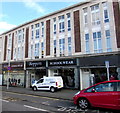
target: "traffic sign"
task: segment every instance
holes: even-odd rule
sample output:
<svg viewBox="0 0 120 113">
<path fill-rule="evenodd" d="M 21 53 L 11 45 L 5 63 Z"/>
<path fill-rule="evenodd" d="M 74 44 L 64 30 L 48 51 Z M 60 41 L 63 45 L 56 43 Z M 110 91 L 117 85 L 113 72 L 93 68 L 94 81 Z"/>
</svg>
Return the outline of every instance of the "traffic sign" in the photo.
<svg viewBox="0 0 120 113">
<path fill-rule="evenodd" d="M 105 64 L 106 68 L 109 68 L 109 61 L 105 61 Z"/>
</svg>

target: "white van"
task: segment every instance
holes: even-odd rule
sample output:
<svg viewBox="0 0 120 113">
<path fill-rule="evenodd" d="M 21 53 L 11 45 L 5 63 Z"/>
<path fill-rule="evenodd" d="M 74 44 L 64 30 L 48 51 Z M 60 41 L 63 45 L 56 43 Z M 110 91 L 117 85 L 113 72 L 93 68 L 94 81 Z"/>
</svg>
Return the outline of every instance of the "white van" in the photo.
<svg viewBox="0 0 120 113">
<path fill-rule="evenodd" d="M 54 77 L 44 77 L 38 80 L 39 81 L 34 81 L 36 82 L 32 84 L 32 88 L 34 91 L 39 90 L 50 90 L 51 92 L 55 92 L 55 90 L 62 88 L 63 88 L 63 81 L 61 76 L 58 76 Z"/>
</svg>

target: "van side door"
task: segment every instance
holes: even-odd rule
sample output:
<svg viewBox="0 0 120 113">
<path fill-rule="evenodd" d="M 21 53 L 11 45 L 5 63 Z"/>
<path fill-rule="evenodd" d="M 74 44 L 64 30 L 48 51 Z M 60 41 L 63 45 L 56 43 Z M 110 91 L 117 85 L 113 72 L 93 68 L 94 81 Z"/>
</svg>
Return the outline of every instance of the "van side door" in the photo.
<svg viewBox="0 0 120 113">
<path fill-rule="evenodd" d="M 42 78 L 36 83 L 37 85 L 38 90 L 42 90 L 43 86 L 44 79 Z"/>
</svg>

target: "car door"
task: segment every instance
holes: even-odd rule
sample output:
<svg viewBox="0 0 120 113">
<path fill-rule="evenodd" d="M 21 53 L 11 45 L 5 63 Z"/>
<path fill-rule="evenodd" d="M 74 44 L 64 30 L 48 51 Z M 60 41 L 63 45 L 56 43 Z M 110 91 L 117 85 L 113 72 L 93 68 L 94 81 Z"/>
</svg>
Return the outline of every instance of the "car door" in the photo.
<svg viewBox="0 0 120 113">
<path fill-rule="evenodd" d="M 38 90 L 42 90 L 43 89 L 43 85 L 44 79 L 43 78 L 41 79 L 36 83 Z"/>
<path fill-rule="evenodd" d="M 116 104 L 115 96 L 116 94 L 115 87 L 115 83 L 113 82 L 109 82 L 107 83 L 103 83 L 95 86 L 95 92 L 93 92 L 91 98 L 90 98 L 93 105 L 97 107 L 101 107 L 108 108 L 114 107 Z"/>
<path fill-rule="evenodd" d="M 120 111 L 120 82 L 117 82 L 117 93 L 116 91 L 117 95 L 116 97 L 118 98 L 116 98 L 117 100 L 117 109 L 119 109 Z"/>
</svg>

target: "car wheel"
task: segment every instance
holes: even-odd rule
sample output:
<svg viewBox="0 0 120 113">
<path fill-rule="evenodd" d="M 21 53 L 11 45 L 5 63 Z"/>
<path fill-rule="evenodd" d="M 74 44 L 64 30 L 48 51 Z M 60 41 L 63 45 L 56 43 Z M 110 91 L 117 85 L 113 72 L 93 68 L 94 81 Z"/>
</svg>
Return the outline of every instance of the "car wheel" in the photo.
<svg viewBox="0 0 120 113">
<path fill-rule="evenodd" d="M 33 91 L 37 91 L 37 87 L 34 86 L 33 89 Z"/>
<path fill-rule="evenodd" d="M 90 106 L 90 104 L 88 100 L 84 98 L 80 98 L 78 101 L 78 107 L 80 107 L 82 109 L 88 109 Z"/>
<path fill-rule="evenodd" d="M 55 88 L 53 87 L 51 87 L 50 90 L 53 94 L 55 92 Z"/>
</svg>

